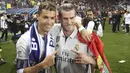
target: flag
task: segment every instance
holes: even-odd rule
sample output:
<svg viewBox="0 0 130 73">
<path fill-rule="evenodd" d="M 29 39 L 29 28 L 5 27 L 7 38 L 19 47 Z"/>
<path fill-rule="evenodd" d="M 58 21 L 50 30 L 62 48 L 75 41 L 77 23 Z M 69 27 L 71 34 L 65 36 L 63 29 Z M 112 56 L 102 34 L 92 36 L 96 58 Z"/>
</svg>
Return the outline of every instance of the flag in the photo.
<svg viewBox="0 0 130 73">
<path fill-rule="evenodd" d="M 78 37 L 79 41 L 88 45 L 88 47 L 92 52 L 96 58 L 96 62 L 98 67 L 100 71 L 100 73 L 112 73 L 110 66 L 104 54 L 104 45 L 102 41 L 100 39 L 94 31 L 92 34 L 91 41 L 89 42 L 90 41 L 85 41 L 82 37 L 80 33 L 78 33 Z"/>
</svg>

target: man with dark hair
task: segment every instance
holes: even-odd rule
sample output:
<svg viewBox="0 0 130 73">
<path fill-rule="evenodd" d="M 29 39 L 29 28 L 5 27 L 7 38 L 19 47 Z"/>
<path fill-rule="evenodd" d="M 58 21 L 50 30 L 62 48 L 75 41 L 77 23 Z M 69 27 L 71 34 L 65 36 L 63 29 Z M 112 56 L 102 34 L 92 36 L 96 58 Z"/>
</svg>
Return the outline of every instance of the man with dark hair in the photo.
<svg viewBox="0 0 130 73">
<path fill-rule="evenodd" d="M 6 13 L 3 13 L 0 19 L 1 26 L 2 30 L 2 34 L 0 38 L 1 41 L 6 41 L 7 41 L 8 37 L 8 26 L 6 21 L 7 19 Z M 4 40 L 4 36 L 5 36 L 5 40 Z"/>
<path fill-rule="evenodd" d="M 87 17 L 86 15 L 86 17 L 82 19 L 82 23 L 85 28 L 90 31 L 90 32 L 95 31 L 99 37 L 102 37 L 103 35 L 103 31 L 101 23 L 98 19 L 98 21 L 94 19 L 94 14 L 92 10 L 90 9 L 89 8 L 86 12 Z"/>
<path fill-rule="evenodd" d="M 129 34 L 129 30 L 130 20 L 130 14 L 128 10 L 125 14 L 125 20 L 126 30 L 126 34 Z"/>
<path fill-rule="evenodd" d="M 120 25 L 121 15 L 118 10 L 115 10 L 112 16 L 113 23 L 112 28 L 112 32 L 115 33 L 116 31 L 120 32 L 120 28 L 119 30 Z"/>
<path fill-rule="evenodd" d="M 76 16 L 76 13 L 75 8 L 72 4 L 68 3 L 64 3 L 66 4 L 62 4 L 60 8 L 60 18 L 61 26 L 58 28 L 60 28 L 57 35 L 56 40 L 56 48 L 60 50 L 57 52 L 56 59 L 56 69 L 57 73 L 91 73 L 91 67 L 87 65 L 89 64 L 93 64 L 91 65 L 95 67 L 96 65 L 95 59 L 91 56 L 94 56 L 92 55 L 90 50 L 88 49 L 86 44 L 81 43 L 78 39 L 78 30 L 75 25 L 75 22 L 79 20 L 75 20 Z M 81 53 L 79 54 L 83 54 L 81 55 L 77 54 L 71 51 L 73 50 L 77 50 L 76 51 Z M 80 58 L 80 59 L 77 58 L 81 57 Z M 82 57 L 84 58 L 81 58 Z"/>
<path fill-rule="evenodd" d="M 54 64 L 54 60 L 55 56 L 54 56 L 56 53 L 56 51 L 54 51 L 53 39 L 51 35 L 47 32 L 51 29 L 55 22 L 56 7 L 53 3 L 49 2 L 46 2 L 42 3 L 39 7 L 39 8 L 37 16 L 37 21 L 32 24 L 32 25 L 29 31 L 28 31 L 20 37 L 16 45 L 17 53 L 17 58 L 16 56 L 17 62 L 17 73 L 45 73 L 48 67 L 53 65 Z"/>
</svg>

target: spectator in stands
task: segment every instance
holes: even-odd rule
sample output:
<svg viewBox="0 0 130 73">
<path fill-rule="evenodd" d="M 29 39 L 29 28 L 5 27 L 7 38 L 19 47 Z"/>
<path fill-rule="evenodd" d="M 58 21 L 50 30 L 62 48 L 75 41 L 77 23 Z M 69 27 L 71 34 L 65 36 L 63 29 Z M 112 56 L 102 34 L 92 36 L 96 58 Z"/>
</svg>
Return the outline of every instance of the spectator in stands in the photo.
<svg viewBox="0 0 130 73">
<path fill-rule="evenodd" d="M 3 13 L 0 20 L 1 24 L 2 32 L 2 36 L 1 34 L 0 40 L 2 41 L 7 41 L 8 37 L 8 26 L 6 21 L 7 19 L 6 13 Z M 5 40 L 4 40 L 4 36 L 5 36 Z"/>
<path fill-rule="evenodd" d="M 87 16 L 82 19 L 82 23 L 86 29 L 90 31 L 90 32 L 95 31 L 99 37 L 102 37 L 103 35 L 103 31 L 101 23 L 98 19 L 98 17 L 95 21 L 94 17 L 94 14 L 92 10 L 90 9 L 89 8 L 86 12 L 86 14 Z"/>
</svg>

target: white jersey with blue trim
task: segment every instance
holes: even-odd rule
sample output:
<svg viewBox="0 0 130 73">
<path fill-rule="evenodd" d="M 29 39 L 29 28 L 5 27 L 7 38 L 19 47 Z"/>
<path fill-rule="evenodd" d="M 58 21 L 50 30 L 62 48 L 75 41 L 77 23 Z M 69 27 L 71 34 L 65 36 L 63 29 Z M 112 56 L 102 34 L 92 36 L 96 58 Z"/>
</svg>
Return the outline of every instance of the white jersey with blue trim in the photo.
<svg viewBox="0 0 130 73">
<path fill-rule="evenodd" d="M 16 50 L 17 54 L 16 52 L 17 56 L 16 54 L 17 64 L 17 73 L 23 73 L 24 68 L 28 67 L 29 65 L 27 62 L 28 62 L 30 50 L 30 41 L 31 43 L 30 32 L 28 31 L 26 32 L 22 35 L 21 36 L 18 40 L 16 46 Z M 40 46 L 39 44 L 40 48 L 40 55 L 39 59 L 41 59 L 42 55 L 43 55 L 45 47 L 44 49 L 44 47 L 45 43 L 43 39 L 43 36 L 39 34 L 38 35 L 39 42 Z M 53 37 L 49 37 L 52 39 L 50 43 L 51 44 L 55 45 L 54 44 L 54 39 L 52 34 L 50 33 L 47 34 Z M 32 49 L 35 50 L 37 49 Z M 53 40 L 53 44 L 52 42 Z M 34 42 L 33 44 L 35 44 Z M 50 73 L 52 73 L 51 71 Z M 25 63 L 26 62 L 26 65 Z"/>
</svg>

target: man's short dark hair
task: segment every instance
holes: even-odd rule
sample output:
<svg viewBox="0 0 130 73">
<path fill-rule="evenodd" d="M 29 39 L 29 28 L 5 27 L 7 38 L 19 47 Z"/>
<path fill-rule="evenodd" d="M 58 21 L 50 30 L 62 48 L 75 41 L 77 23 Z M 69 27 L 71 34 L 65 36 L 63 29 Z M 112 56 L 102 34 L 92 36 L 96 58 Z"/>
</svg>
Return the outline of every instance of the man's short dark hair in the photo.
<svg viewBox="0 0 130 73">
<path fill-rule="evenodd" d="M 92 12 L 94 11 L 90 8 L 86 9 L 86 13 L 87 12 L 93 11 Z"/>
<path fill-rule="evenodd" d="M 61 5 L 59 9 L 59 14 L 61 17 L 61 12 L 62 10 L 67 11 L 73 10 L 74 9 L 75 11 L 75 6 L 73 4 L 69 3 L 65 3 Z"/>
<path fill-rule="evenodd" d="M 64 0 L 64 3 L 68 3 L 70 2 L 66 0 L 65 2 Z"/>
<path fill-rule="evenodd" d="M 56 6 L 53 2 L 45 1 L 47 2 L 42 2 L 40 5 L 38 10 L 38 14 L 40 14 L 41 13 L 43 9 L 51 11 L 56 11 Z"/>
<path fill-rule="evenodd" d="M 75 6 L 73 4 L 69 3 L 65 3 L 61 5 L 60 10 L 71 11 L 69 10 L 75 9 Z"/>
</svg>

